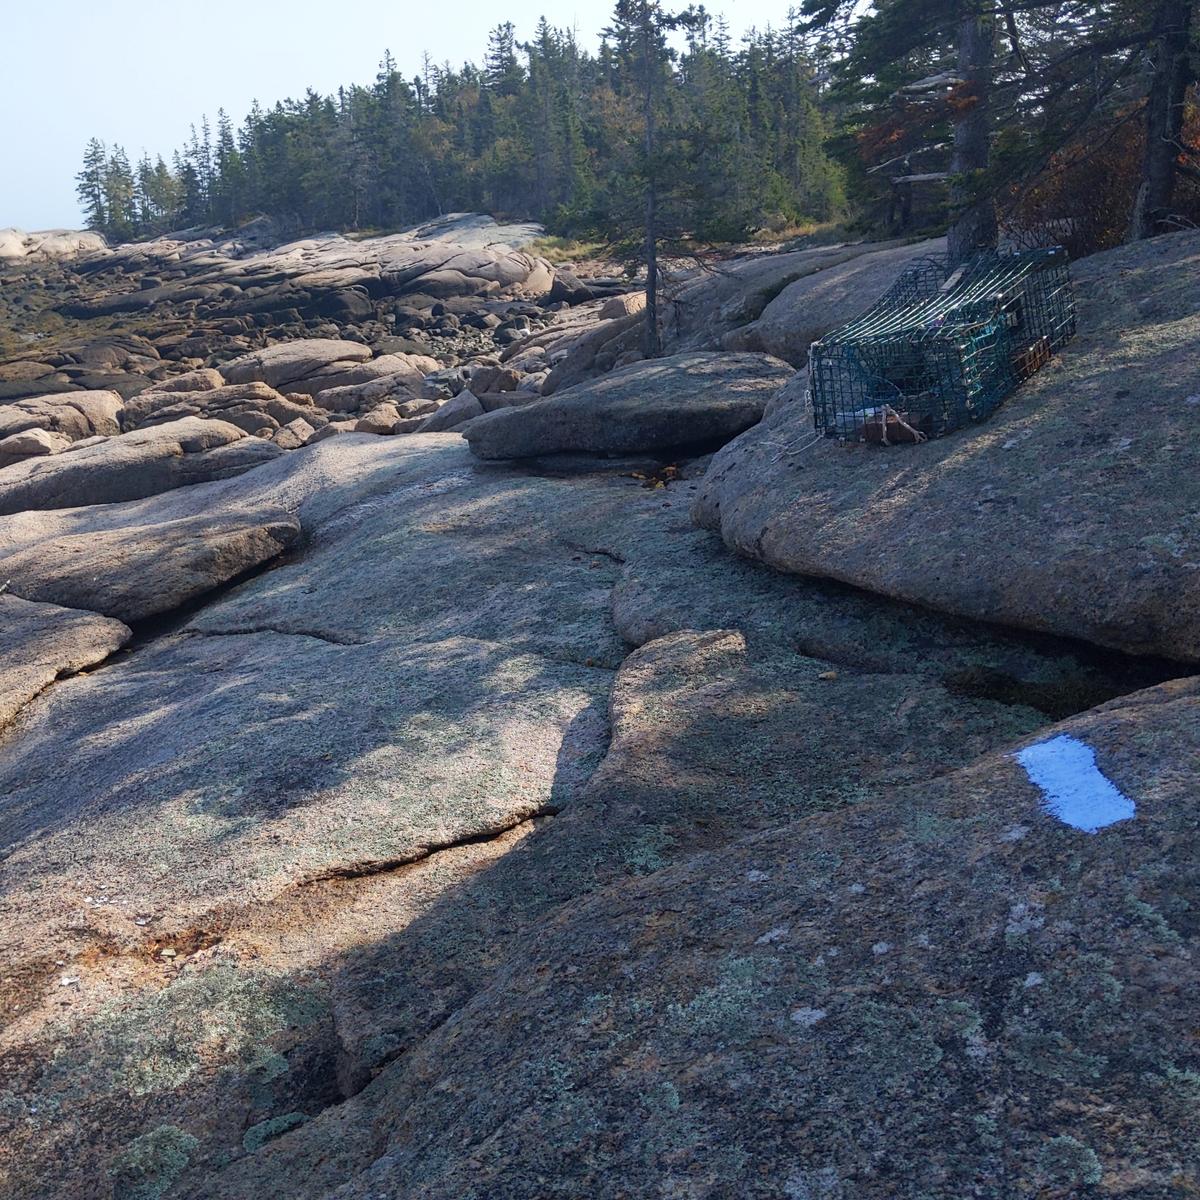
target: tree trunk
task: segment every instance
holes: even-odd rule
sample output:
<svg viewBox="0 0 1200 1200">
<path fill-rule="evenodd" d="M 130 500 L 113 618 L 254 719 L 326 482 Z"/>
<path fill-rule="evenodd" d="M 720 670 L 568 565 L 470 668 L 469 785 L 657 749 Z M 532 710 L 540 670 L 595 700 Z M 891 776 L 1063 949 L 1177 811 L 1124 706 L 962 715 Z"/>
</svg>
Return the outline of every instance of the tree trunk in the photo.
<svg viewBox="0 0 1200 1200">
<path fill-rule="evenodd" d="M 956 216 L 948 234 L 948 264 L 953 268 L 981 250 L 996 249 L 998 234 L 994 197 L 977 195 L 978 173 L 985 171 L 990 161 L 991 88 L 995 47 L 995 30 L 993 16 L 982 13 L 975 3 L 968 2 L 963 6 L 958 39 L 958 72 L 971 103 L 955 125 L 951 173 L 956 178 L 951 187 L 951 203 Z"/>
<path fill-rule="evenodd" d="M 646 359 L 660 357 L 662 349 L 658 326 L 657 296 L 658 288 L 656 213 L 656 189 L 652 181 L 647 190 L 645 214 L 646 234 L 645 252 L 647 271 L 645 290 L 646 300 L 646 321 L 643 336 L 643 354 Z"/>
<path fill-rule="evenodd" d="M 643 339 L 643 355 L 647 360 L 661 356 L 662 346 L 658 328 L 657 205 L 655 146 L 654 99 L 651 35 L 647 20 L 642 29 L 643 67 L 645 72 L 644 105 L 645 138 L 644 147 L 646 182 L 645 213 L 645 254 L 647 274 L 645 289 L 646 300 Z"/>
<path fill-rule="evenodd" d="M 1194 75 L 1189 54 L 1189 42 L 1194 0 L 1160 0 L 1155 16 L 1154 70 L 1146 105 L 1145 144 L 1140 183 L 1132 216 L 1129 240 L 1139 240 L 1163 231 L 1163 220 L 1169 216 L 1181 138 L 1185 95 Z"/>
</svg>

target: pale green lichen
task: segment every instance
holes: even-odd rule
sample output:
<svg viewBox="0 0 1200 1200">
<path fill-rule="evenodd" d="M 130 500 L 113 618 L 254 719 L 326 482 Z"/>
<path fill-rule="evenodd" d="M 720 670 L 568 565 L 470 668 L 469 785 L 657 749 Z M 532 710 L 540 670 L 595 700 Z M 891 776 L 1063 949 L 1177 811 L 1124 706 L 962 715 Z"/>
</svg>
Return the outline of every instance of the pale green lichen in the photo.
<svg viewBox="0 0 1200 1200">
<path fill-rule="evenodd" d="M 831 1166 L 795 1171 L 786 1180 L 784 1193 L 788 1200 L 843 1200 L 845 1194 L 837 1169 Z"/>
<path fill-rule="evenodd" d="M 1125 910 L 1128 915 L 1139 922 L 1163 942 L 1173 944 L 1181 941 L 1179 934 L 1172 928 L 1162 913 L 1152 905 L 1145 902 L 1133 894 L 1128 894 L 1125 901 Z"/>
<path fill-rule="evenodd" d="M 666 853 L 676 845 L 676 840 L 670 833 L 658 826 L 649 826 L 640 832 L 633 840 L 624 853 L 624 863 L 632 871 L 638 874 L 648 874 L 658 871 L 667 865 Z"/>
<path fill-rule="evenodd" d="M 737 1036 L 762 1008 L 761 1002 L 770 982 L 778 972 L 778 961 L 773 959 L 733 957 L 725 960 L 719 968 L 717 981 L 711 986 L 701 989 L 687 1003 L 672 1003 L 667 1010 L 671 1023 L 697 1034 Z"/>
<path fill-rule="evenodd" d="M 949 842 L 962 827 L 960 822 L 949 820 L 929 812 L 919 812 L 914 814 L 909 823 L 909 830 L 912 837 L 917 843 L 943 845 Z"/>
<path fill-rule="evenodd" d="M 1108 1045 L 1124 1017 L 1120 1003 L 1122 986 L 1112 973 L 1113 962 L 1098 954 L 1082 954 L 1065 964 L 1047 972 L 1039 987 L 1025 994 L 1021 1011 L 1013 1015 L 1009 1028 L 1009 1043 L 1016 1058 L 1025 1068 L 1055 1080 L 1085 1081 L 1099 1078 L 1109 1064 L 1105 1055 L 1089 1053 L 1081 1047 Z"/>
<path fill-rule="evenodd" d="M 655 1085 L 650 1091 L 641 1093 L 639 1099 L 644 1108 L 653 1116 L 660 1116 L 664 1114 L 678 1112 L 681 1105 L 681 1098 L 677 1089 L 673 1083 L 664 1080 Z"/>
<path fill-rule="evenodd" d="M 200 973 L 185 975 L 170 986 L 131 1004 L 115 1003 L 101 1010 L 89 1024 L 61 1040 L 46 1080 L 72 1091 L 86 1084 L 89 1091 L 122 1092 L 143 1095 L 180 1086 L 199 1069 L 202 1061 L 214 1061 L 243 1071 L 277 1073 L 286 1065 L 269 1040 L 284 1029 L 311 1024 L 328 1010 L 323 989 L 219 965 Z"/>
<path fill-rule="evenodd" d="M 1200 1073 L 1176 1067 L 1169 1063 L 1157 1073 L 1148 1073 L 1143 1076 L 1144 1083 L 1157 1094 L 1157 1102 L 1167 1119 L 1178 1128 L 1189 1129 L 1200 1127 Z"/>
<path fill-rule="evenodd" d="M 247 1129 L 242 1140 L 244 1150 L 248 1153 L 254 1153 L 268 1142 L 299 1126 L 307 1121 L 307 1115 L 301 1112 L 291 1112 L 277 1116 L 256 1124 Z"/>
<path fill-rule="evenodd" d="M 1053 1183 L 1072 1187 L 1091 1186 L 1099 1183 L 1103 1176 L 1103 1168 L 1095 1152 L 1069 1135 L 1063 1135 L 1052 1139 L 1043 1146 L 1038 1157 L 1038 1167 L 1047 1180 Z"/>
<path fill-rule="evenodd" d="M 860 1083 L 887 1084 L 905 1077 L 925 1074 L 937 1069 L 945 1054 L 920 1016 L 895 1005 L 867 1000 L 851 1005 L 840 1016 L 840 1024 L 853 1032 L 853 1039 L 850 1049 L 851 1061 L 846 1065 L 860 1075 Z"/>
<path fill-rule="evenodd" d="M 198 1139 L 175 1126 L 163 1125 L 133 1140 L 114 1160 L 109 1172 L 113 1185 L 113 1200 L 159 1200 L 185 1170 L 199 1145 Z"/>
</svg>

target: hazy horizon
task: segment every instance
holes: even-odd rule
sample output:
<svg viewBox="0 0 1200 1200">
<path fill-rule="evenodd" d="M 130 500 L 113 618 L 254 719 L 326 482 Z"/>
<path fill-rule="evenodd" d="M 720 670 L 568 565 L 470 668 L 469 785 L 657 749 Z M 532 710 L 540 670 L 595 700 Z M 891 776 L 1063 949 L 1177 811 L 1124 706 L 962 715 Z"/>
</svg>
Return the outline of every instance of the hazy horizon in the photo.
<svg viewBox="0 0 1200 1200">
<path fill-rule="evenodd" d="M 239 125 L 254 100 L 267 107 L 311 88 L 326 95 L 341 85 L 371 82 L 386 49 L 409 78 L 419 72 L 424 54 L 455 66 L 482 59 L 490 29 L 511 19 L 521 40 L 528 40 L 543 13 L 555 26 L 575 29 L 581 44 L 593 50 L 612 12 L 612 0 L 513 0 L 501 7 L 483 0 L 461 0 L 442 16 L 417 3 L 368 0 L 347 7 L 346 19 L 330 27 L 327 7 L 310 0 L 250 4 L 209 0 L 201 23 L 179 5 L 160 5 L 151 11 L 141 0 L 48 0 L 8 14 L 9 51 L 0 91 L 5 110 L 19 117 L 0 130 L 0 228 L 42 229 L 83 227 L 74 185 L 89 138 L 122 145 L 133 161 L 145 153 L 167 157 L 187 139 L 190 125 L 206 115 L 214 125 L 220 107 Z M 782 26 L 795 0 L 716 0 L 706 6 L 715 14 L 724 12 L 736 38 L 752 27 Z"/>
</svg>

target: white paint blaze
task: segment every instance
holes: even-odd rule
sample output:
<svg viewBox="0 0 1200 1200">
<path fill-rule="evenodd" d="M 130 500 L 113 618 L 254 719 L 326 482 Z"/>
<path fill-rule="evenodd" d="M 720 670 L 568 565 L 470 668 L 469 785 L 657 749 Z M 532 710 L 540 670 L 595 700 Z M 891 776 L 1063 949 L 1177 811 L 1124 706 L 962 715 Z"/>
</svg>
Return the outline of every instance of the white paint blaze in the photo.
<svg viewBox="0 0 1200 1200">
<path fill-rule="evenodd" d="M 1064 823 L 1088 833 L 1093 833 L 1112 824 L 1133 818 L 1136 810 L 1135 803 L 1121 792 L 1097 767 L 1094 749 L 1075 737 L 1060 735 L 1046 741 L 1027 747 L 1014 755 L 1034 784 L 1041 790 L 1045 809 Z"/>
</svg>

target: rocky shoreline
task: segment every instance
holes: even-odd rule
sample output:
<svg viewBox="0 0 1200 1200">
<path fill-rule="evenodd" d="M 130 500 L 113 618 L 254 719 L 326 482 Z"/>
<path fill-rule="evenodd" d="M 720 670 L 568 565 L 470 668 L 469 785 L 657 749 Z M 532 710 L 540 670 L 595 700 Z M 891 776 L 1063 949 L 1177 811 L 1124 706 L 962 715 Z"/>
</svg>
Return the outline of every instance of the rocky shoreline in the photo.
<svg viewBox="0 0 1200 1200">
<path fill-rule="evenodd" d="M 1200 317 L 1199 237 L 1183 233 L 1079 263 L 1080 339 L 983 427 L 925 447 L 849 448 L 813 441 L 803 393 L 806 345 L 932 246 L 849 246 L 747 256 L 679 283 L 666 315 L 667 358 L 640 362 L 632 281 L 579 277 L 523 250 L 537 230 L 466 217 L 404 236 L 273 245 L 269 229 L 5 262 L 2 306 L 13 350 L 0 367 L 0 1053 L 0 1189 L 15 1198 L 466 1197 L 769 1197 L 783 1200 L 1174 1199 L 1196 1181 L 1197 1056 L 1187 1000 L 1198 973 L 1196 607 L 1191 340 Z M 1092 835 L 1058 820 L 1016 753 L 1058 737 L 1083 744 L 1134 814 Z"/>
</svg>

